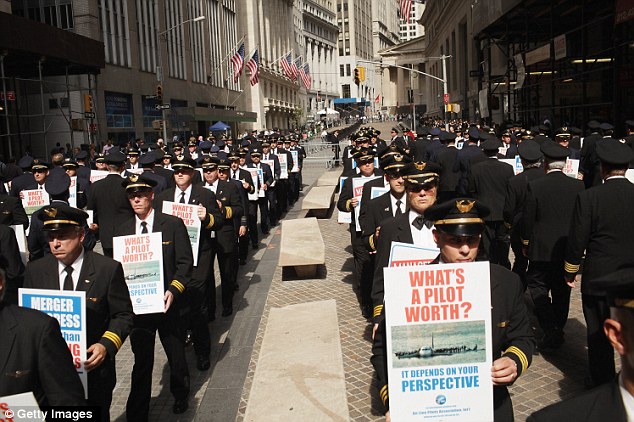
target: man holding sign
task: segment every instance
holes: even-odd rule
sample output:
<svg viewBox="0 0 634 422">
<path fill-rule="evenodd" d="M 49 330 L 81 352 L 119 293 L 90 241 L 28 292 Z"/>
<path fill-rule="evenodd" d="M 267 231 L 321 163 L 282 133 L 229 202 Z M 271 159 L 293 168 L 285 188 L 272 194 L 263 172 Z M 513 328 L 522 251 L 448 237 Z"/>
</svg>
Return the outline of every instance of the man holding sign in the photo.
<svg viewBox="0 0 634 422">
<path fill-rule="evenodd" d="M 86 311 L 88 346 L 88 357 L 83 366 L 88 372 L 88 405 L 101 406 L 101 420 L 109 420 L 109 410 L 116 381 L 114 357 L 131 331 L 133 313 L 129 294 L 121 264 L 111 259 L 84 249 L 82 245 L 84 238 L 84 227 L 87 216 L 85 212 L 61 203 L 57 203 L 44 208 L 39 216 L 43 223 L 43 230 L 48 231 L 49 245 L 52 254 L 29 263 L 26 269 L 24 287 L 40 289 L 86 291 Z"/>
<path fill-rule="evenodd" d="M 493 365 L 491 369 L 491 378 L 493 385 L 493 409 L 495 421 L 513 421 L 513 409 L 507 386 L 512 385 L 530 364 L 534 348 L 534 341 L 524 301 L 522 284 L 518 276 L 505 268 L 495 264 L 490 264 L 491 315 L 492 345 Z M 434 223 L 433 237 L 440 250 L 440 254 L 431 264 L 469 263 L 476 261 L 482 233 L 485 225 L 484 220 L 490 210 L 478 200 L 460 198 L 429 208 L 424 215 Z M 388 406 L 386 339 L 385 323 L 382 323 L 375 337 L 372 361 L 377 371 L 383 402 Z M 390 420 L 389 409 L 386 418 Z"/>
<path fill-rule="evenodd" d="M 189 376 L 184 347 L 184 337 L 185 325 L 182 313 L 187 304 L 183 294 L 191 278 L 193 259 L 188 234 L 182 219 L 155 211 L 152 204 L 154 198 L 153 189 L 156 182 L 141 175 L 131 174 L 123 182 L 128 200 L 136 216 L 121 223 L 115 232 L 116 236 L 152 233 L 161 232 L 162 242 L 165 313 L 135 315 L 133 328 L 130 338 L 135 360 L 132 372 L 131 389 L 126 408 L 127 421 L 147 421 L 148 417 L 151 392 L 155 338 L 157 330 L 170 365 L 170 389 L 176 400 L 173 409 L 174 413 L 183 413 L 188 407 L 187 398 L 189 394 Z"/>
</svg>

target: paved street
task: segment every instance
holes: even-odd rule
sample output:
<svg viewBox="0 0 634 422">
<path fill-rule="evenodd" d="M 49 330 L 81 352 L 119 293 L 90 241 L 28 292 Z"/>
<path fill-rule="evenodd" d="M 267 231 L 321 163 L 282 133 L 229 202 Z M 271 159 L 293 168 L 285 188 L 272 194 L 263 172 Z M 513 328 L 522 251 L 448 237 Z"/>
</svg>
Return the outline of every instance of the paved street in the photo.
<svg viewBox="0 0 634 422">
<path fill-rule="evenodd" d="M 370 363 L 370 325 L 361 317 L 352 287 L 352 259 L 347 228 L 336 224 L 336 209 L 328 219 L 318 220 L 326 248 L 326 265 L 319 270 L 317 278 L 310 280 L 298 280 L 292 271 L 283 271 L 276 265 L 279 252 L 280 230 L 279 225 L 263 242 L 266 246 L 257 250 L 247 265 L 240 268 L 240 292 L 235 296 L 234 315 L 229 318 L 218 317 L 210 326 L 212 337 L 212 367 L 207 373 L 196 371 L 194 350 L 188 349 L 192 386 L 190 410 L 178 418 L 170 412 L 173 400 L 169 392 L 169 376 L 165 355 L 157 340 L 154 379 L 150 418 L 156 420 L 243 421 L 249 401 L 249 397 L 270 310 L 293 304 L 332 299 L 336 300 L 337 315 L 339 322 L 339 339 L 343 353 L 349 419 L 355 421 L 382 420 L 381 408 Z M 586 365 L 585 330 L 580 304 L 580 294 L 578 289 L 573 292 L 570 318 L 566 331 L 566 342 L 556 355 L 548 356 L 534 356 L 532 366 L 511 389 L 516 419 L 522 422 L 532 411 L 582 391 Z M 112 419 L 121 421 L 125 419 L 125 402 L 128 394 L 133 357 L 127 341 L 117 357 L 118 381 L 113 400 Z M 311 185 L 325 170 L 315 166 L 304 173 L 304 195 Z M 298 203 L 285 218 L 302 218 L 305 214 Z M 257 420 L 267 420 L 266 415 Z M 310 338 L 306 347 L 310 349 Z"/>
</svg>

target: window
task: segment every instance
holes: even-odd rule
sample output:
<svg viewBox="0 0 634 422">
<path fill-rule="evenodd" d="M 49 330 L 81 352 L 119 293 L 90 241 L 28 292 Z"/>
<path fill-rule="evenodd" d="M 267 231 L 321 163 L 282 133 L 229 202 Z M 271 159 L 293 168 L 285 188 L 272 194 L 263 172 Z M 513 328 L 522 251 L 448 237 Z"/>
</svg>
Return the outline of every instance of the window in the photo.
<svg viewBox="0 0 634 422">
<path fill-rule="evenodd" d="M 350 64 L 346 64 L 346 76 L 351 76 L 351 66 Z"/>
<path fill-rule="evenodd" d="M 340 66 L 340 75 L 341 77 L 345 76 L 344 69 L 344 65 L 340 65 L 339 68 Z"/>
<path fill-rule="evenodd" d="M 342 97 L 345 98 L 350 98 L 350 86 L 349 84 L 345 84 L 343 85 L 342 86 Z"/>
</svg>

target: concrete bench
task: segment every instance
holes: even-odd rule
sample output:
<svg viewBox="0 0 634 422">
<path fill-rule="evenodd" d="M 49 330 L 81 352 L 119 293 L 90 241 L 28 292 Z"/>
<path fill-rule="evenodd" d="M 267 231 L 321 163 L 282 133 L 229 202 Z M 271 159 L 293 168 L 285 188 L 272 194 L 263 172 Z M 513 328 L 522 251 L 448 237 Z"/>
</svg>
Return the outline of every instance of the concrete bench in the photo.
<svg viewBox="0 0 634 422">
<path fill-rule="evenodd" d="M 317 266 L 325 263 L 325 246 L 316 217 L 299 219 L 287 220 L 282 220 L 281 231 L 280 253 L 278 264 L 281 267 L 294 267 L 298 277 L 305 278 L 315 277 L 317 270 Z"/>
<path fill-rule="evenodd" d="M 302 200 L 302 210 L 307 210 L 311 211 L 312 215 L 319 218 L 327 218 L 328 213 L 333 203 L 334 193 L 335 186 L 313 186 Z"/>
<path fill-rule="evenodd" d="M 335 170 L 331 171 L 326 171 L 316 182 L 315 186 L 337 186 L 339 182 L 339 179 L 341 175 L 341 170 Z"/>
</svg>

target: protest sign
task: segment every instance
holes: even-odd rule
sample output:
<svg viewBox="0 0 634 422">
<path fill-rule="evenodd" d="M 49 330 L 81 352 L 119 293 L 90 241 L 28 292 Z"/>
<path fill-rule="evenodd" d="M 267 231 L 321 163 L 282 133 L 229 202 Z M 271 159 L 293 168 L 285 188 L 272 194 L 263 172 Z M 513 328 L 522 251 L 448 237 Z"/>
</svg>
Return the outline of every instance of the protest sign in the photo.
<svg viewBox="0 0 634 422">
<path fill-rule="evenodd" d="M 523 167 L 520 156 L 518 155 L 514 157 L 516 158 L 510 159 L 499 159 L 500 162 L 503 162 L 513 167 L 515 175 L 516 175 L 523 172 Z"/>
<path fill-rule="evenodd" d="M 49 413 L 45 411 L 41 411 L 32 391 L 8 396 L 0 397 L 0 422 L 18 422 L 36 420 L 45 421 Z"/>
<path fill-rule="evenodd" d="M 257 168 L 253 168 L 245 167 L 244 169 L 248 171 L 251 175 L 253 181 L 254 187 L 254 192 L 252 193 L 248 193 L 248 200 L 251 201 L 257 201 L 260 196 L 259 197 L 260 185 L 260 181 L 259 177 L 258 170 Z"/>
<path fill-rule="evenodd" d="M 572 178 L 576 179 L 579 171 L 579 167 L 580 161 L 579 159 L 573 159 L 567 158 L 566 163 L 563 169 L 563 173 Z"/>
<path fill-rule="evenodd" d="M 288 158 L 286 154 L 280 154 L 279 153 L 278 158 L 280 165 L 280 179 L 288 179 L 288 163 L 287 158 Z"/>
<path fill-rule="evenodd" d="M 434 260 L 439 255 L 439 249 L 433 245 L 428 245 L 422 246 L 399 242 L 392 242 L 391 246 L 390 257 L 388 263 L 388 267 L 397 267 L 410 266 L 425 265 Z"/>
<path fill-rule="evenodd" d="M 299 172 L 299 154 L 297 150 L 292 150 L 291 153 L 293 164 L 291 171 L 291 172 L 295 173 Z"/>
<path fill-rule="evenodd" d="M 197 211 L 198 205 L 177 203 L 169 201 L 163 201 L 162 211 L 166 214 L 175 216 L 181 219 L 186 226 L 192 249 L 193 259 L 193 265 L 197 267 L 198 253 L 200 241 L 201 225 L 201 221 L 197 215 Z"/>
<path fill-rule="evenodd" d="M 95 181 L 101 180 L 110 174 L 108 171 L 100 170 L 91 170 L 90 175 L 90 180 L 91 184 L 97 182 Z"/>
<path fill-rule="evenodd" d="M 162 235 L 159 231 L 147 234 L 113 237 L 113 257 L 122 264 L 127 285 L 135 314 L 164 313 L 164 283 L 162 247 Z"/>
<path fill-rule="evenodd" d="M 69 193 L 69 198 L 68 202 L 71 207 L 73 207 L 77 208 L 77 176 L 72 176 L 74 177 L 70 177 L 71 183 L 70 182 Z"/>
<path fill-rule="evenodd" d="M 28 252 L 26 235 L 25 233 L 24 226 L 20 224 L 21 225 L 12 225 L 11 227 L 15 234 L 18 245 L 18 247 L 23 264 L 25 265 L 27 264 L 29 252 Z"/>
<path fill-rule="evenodd" d="M 25 190 L 21 191 L 23 194 L 22 204 L 26 213 L 29 218 L 36 211 L 46 205 L 49 205 L 50 202 L 49 195 L 44 189 L 35 189 L 33 190 Z"/>
<path fill-rule="evenodd" d="M 359 220 L 359 215 L 361 207 L 363 187 L 368 181 L 375 179 L 380 176 L 373 176 L 371 177 L 358 177 L 352 178 L 352 182 L 353 194 L 352 198 L 358 199 L 358 203 L 356 207 L 353 208 L 355 219 L 355 226 L 357 232 L 361 231 Z"/>
<path fill-rule="evenodd" d="M 371 191 L 370 199 L 374 199 L 390 191 L 389 187 L 373 187 L 372 186 Z"/>
<path fill-rule="evenodd" d="M 87 387 L 87 372 L 84 368 L 84 363 L 87 358 L 86 305 L 85 291 L 73 291 L 38 289 L 31 289 L 19 288 L 19 306 L 41 311 L 56 319 L 60 326 L 61 332 L 70 350 L 74 364 L 84 388 L 86 399 L 88 394 Z"/>
<path fill-rule="evenodd" d="M 352 220 L 351 217 L 351 213 L 338 210 L 338 214 L 337 221 L 340 224 L 350 224 Z M 344 183 L 347 178 L 348 177 L 340 177 L 339 182 L 339 190 L 340 194 L 342 192 Z"/>
<path fill-rule="evenodd" d="M 491 380 L 492 354 L 491 311 L 489 262 L 459 264 L 441 264 L 425 266 L 385 268 L 385 303 L 390 410 L 392 419 L 400 421 L 433 420 L 470 421 L 493 421 L 493 386 Z"/>
</svg>

